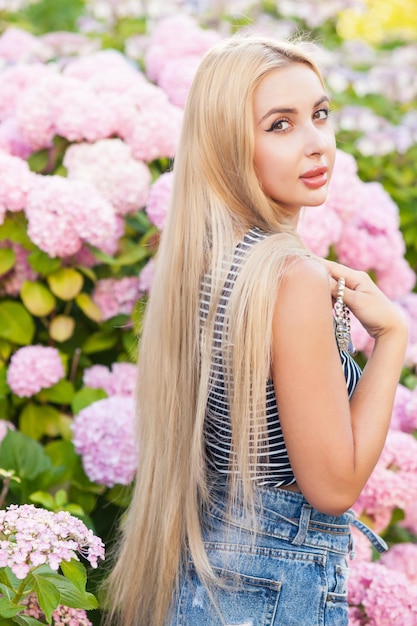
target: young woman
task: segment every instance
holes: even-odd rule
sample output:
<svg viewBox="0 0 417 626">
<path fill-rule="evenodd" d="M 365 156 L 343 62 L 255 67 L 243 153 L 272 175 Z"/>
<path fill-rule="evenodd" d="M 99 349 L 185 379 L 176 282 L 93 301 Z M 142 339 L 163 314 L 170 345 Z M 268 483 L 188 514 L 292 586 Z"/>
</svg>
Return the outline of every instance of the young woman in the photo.
<svg viewBox="0 0 417 626">
<path fill-rule="evenodd" d="M 351 550 L 350 524 L 358 524 L 381 551 L 383 542 L 355 519 L 350 509 L 372 471 L 384 444 L 407 341 L 406 325 L 395 308 L 366 274 L 313 257 L 295 232 L 301 207 L 320 205 L 325 199 L 335 157 L 335 139 L 329 116 L 329 101 L 318 69 L 302 44 L 280 43 L 262 36 L 234 36 L 212 49 L 203 59 L 190 91 L 174 168 L 175 180 L 169 217 L 162 239 L 140 347 L 138 401 L 140 460 L 133 502 L 123 525 L 124 535 L 109 587 L 111 600 L 109 623 L 132 626 L 342 626 L 348 623 L 346 596 L 347 556 Z M 362 374 L 345 348 L 346 317 L 342 305 L 343 299 L 375 340 L 374 349 Z M 336 327 L 333 311 L 336 298 L 338 304 Z"/>
</svg>

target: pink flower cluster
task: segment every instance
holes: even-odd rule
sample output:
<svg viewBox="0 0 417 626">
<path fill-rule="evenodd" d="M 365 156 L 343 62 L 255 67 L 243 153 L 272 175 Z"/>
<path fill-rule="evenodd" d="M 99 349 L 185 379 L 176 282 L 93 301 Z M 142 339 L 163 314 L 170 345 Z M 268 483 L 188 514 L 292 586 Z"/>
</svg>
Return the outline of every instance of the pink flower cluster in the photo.
<svg viewBox="0 0 417 626">
<path fill-rule="evenodd" d="M 391 569 L 394 559 L 398 567 L 398 560 L 393 557 L 389 567 L 382 562 L 375 562 L 353 561 L 351 568 L 351 575 L 349 583 L 348 601 L 350 606 L 349 615 L 349 624 L 360 626 L 366 624 L 370 626 L 392 626 L 397 623 L 403 626 L 415 626 L 417 622 L 417 587 L 404 571 L 399 571 L 396 567 Z"/>
<path fill-rule="evenodd" d="M 42 389 L 51 387 L 64 377 L 65 373 L 62 361 L 59 352 L 54 348 L 41 345 L 31 345 L 20 348 L 12 355 L 7 372 L 7 382 L 14 394 L 21 397 L 29 397 L 35 395 Z"/>
<path fill-rule="evenodd" d="M 62 561 L 68 562 L 72 559 L 78 559 L 78 554 L 82 555 L 94 569 L 98 564 L 98 559 L 104 559 L 104 543 L 88 529 L 83 522 L 64 511 L 56 513 L 30 505 L 12 505 L 4 510 L 0 510 L 0 567 L 9 567 L 18 579 L 23 579 L 33 570 L 40 565 L 47 563 L 52 570 L 57 570 Z"/>
<path fill-rule="evenodd" d="M 27 259 L 30 252 L 26 250 L 20 245 L 15 243 L 11 243 L 7 241 L 0 241 L 0 248 L 8 247 L 12 249 L 15 255 L 15 261 L 12 269 L 2 275 L 2 278 L 0 286 L 0 295 L 18 296 L 22 286 L 25 281 L 34 281 L 38 275 L 29 264 Z"/>
<path fill-rule="evenodd" d="M 92 626 L 92 624 L 84 610 L 67 607 L 68 606 L 59 605 L 52 615 L 52 626 L 59 626 L 64 624 L 68 626 Z M 39 623 L 46 623 L 46 618 L 39 606 L 36 594 L 31 592 L 29 595 L 22 599 L 21 603 L 26 607 L 21 614 L 39 620 L 43 621 Z"/>
<path fill-rule="evenodd" d="M 140 293 L 145 294 L 149 294 L 152 286 L 155 274 L 155 261 L 152 257 L 143 268 L 140 273 L 139 278 L 139 289 Z"/>
<path fill-rule="evenodd" d="M 84 470 L 89 479 L 94 482 L 111 487 L 116 484 L 127 485 L 131 483 L 136 473 L 138 452 L 135 442 L 134 423 L 134 402 L 132 397 L 115 395 L 111 397 L 97 401 L 80 411 L 75 417 L 73 423 L 73 442 L 77 453 L 81 455 Z"/>
<path fill-rule="evenodd" d="M 209 29 L 203 30 L 192 17 L 182 13 L 169 16 L 159 21 L 154 29 L 146 54 L 145 62 L 148 76 L 162 87 L 171 101 L 178 106 L 183 107 L 185 103 L 189 88 L 202 57 L 220 38 L 220 33 Z"/>
<path fill-rule="evenodd" d="M 368 481 L 354 506 L 355 511 L 359 515 L 365 514 L 367 518 L 372 520 L 373 527 L 376 532 L 381 532 L 389 525 L 394 509 L 399 508 L 405 512 L 407 526 L 417 525 L 417 521 L 414 517 L 415 512 L 412 507 L 417 500 L 417 441 L 408 434 L 400 431 L 390 430 L 388 434 L 384 449 L 374 471 Z"/>
<path fill-rule="evenodd" d="M 112 364 L 111 369 L 103 365 L 94 365 L 84 370 L 83 379 L 84 385 L 93 388 L 100 388 L 104 390 L 108 396 L 133 396 L 135 388 L 137 375 L 136 370 L 136 365 L 125 362 L 117 362 Z"/>
<path fill-rule="evenodd" d="M 100 308 L 102 315 L 102 319 L 106 320 L 120 314 L 130 315 L 139 297 L 139 282 L 137 277 L 124 277 L 119 279 L 113 278 L 102 279 L 97 282 L 93 291 L 92 298 L 96 305 Z"/>
<path fill-rule="evenodd" d="M 78 180 L 71 180 L 58 176 L 50 176 L 43 178 L 38 176 L 38 182 L 27 196 L 26 213 L 28 220 L 28 233 L 32 241 L 41 249 L 46 252 L 52 257 L 65 257 L 74 254 L 81 249 L 83 240 L 109 253 L 114 252 L 119 235 L 118 225 L 113 207 L 102 197 L 95 186 L 90 183 Z"/>
<path fill-rule="evenodd" d="M 165 223 L 169 207 L 173 181 L 173 172 L 165 172 L 154 182 L 151 188 L 146 208 L 146 212 L 150 220 L 161 230 L 163 230 Z"/>
<path fill-rule="evenodd" d="M 0 224 L 3 223 L 6 211 L 17 212 L 25 208 L 28 195 L 35 181 L 35 175 L 30 171 L 27 163 L 19 158 L 8 154 L 0 149 Z"/>
<path fill-rule="evenodd" d="M 399 209 L 390 196 L 379 183 L 365 183 L 358 178 L 355 159 L 350 155 L 338 150 L 334 170 L 330 184 L 328 196 L 324 204 L 319 207 L 307 207 L 303 218 L 300 222 L 300 233 L 308 246 L 316 253 L 322 256 L 327 256 L 330 246 L 334 246 L 339 261 L 356 269 L 375 272 L 378 284 L 390 298 L 397 299 L 410 292 L 415 284 L 416 276 L 404 258 L 405 244 L 399 228 Z"/>
<path fill-rule="evenodd" d="M 133 158 L 131 148 L 120 139 L 104 139 L 92 144 L 85 143 L 73 144 L 67 149 L 64 159 L 64 165 L 67 169 L 69 179 L 83 180 L 94 185 L 105 199 L 112 204 L 116 211 L 120 215 L 137 211 L 145 205 L 148 197 L 151 175 L 147 165 Z"/>
</svg>

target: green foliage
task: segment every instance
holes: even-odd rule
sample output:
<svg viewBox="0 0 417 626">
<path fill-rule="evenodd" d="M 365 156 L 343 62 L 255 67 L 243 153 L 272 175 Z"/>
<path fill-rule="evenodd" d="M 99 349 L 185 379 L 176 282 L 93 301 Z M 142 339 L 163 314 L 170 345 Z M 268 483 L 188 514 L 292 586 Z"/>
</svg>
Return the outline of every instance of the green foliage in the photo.
<svg viewBox="0 0 417 626">
<path fill-rule="evenodd" d="M 84 0 L 52 0 L 38 0 L 30 3 L 19 14 L 10 17 L 18 24 L 37 35 L 55 31 L 71 31 L 75 32 L 77 29 L 77 21 L 81 16 L 85 9 L 85 4 Z"/>
</svg>

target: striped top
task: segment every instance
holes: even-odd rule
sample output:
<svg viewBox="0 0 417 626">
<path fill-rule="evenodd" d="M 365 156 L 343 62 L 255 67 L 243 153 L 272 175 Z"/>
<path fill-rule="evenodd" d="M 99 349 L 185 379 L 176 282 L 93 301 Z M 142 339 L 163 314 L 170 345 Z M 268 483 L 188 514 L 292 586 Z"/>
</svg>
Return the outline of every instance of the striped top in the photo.
<svg viewBox="0 0 417 626">
<path fill-rule="evenodd" d="M 269 235 L 255 227 L 248 231 L 242 241 L 236 247 L 230 269 L 227 275 L 216 315 L 213 338 L 211 367 L 205 421 L 205 432 L 206 458 L 209 471 L 215 476 L 224 477 L 230 474 L 230 454 L 232 437 L 229 406 L 225 386 L 221 351 L 223 338 L 226 307 L 241 266 L 250 248 Z M 253 465 L 252 477 L 259 486 L 278 487 L 295 483 L 295 479 L 288 456 L 280 423 L 275 392 L 272 379 L 267 379 L 265 388 L 266 398 L 266 432 L 261 433 L 261 444 L 258 457 Z M 340 355 L 350 398 L 360 377 L 361 370 L 348 352 L 342 351 Z M 200 323 L 204 323 L 208 316 L 210 296 L 210 278 L 207 274 L 202 281 L 200 300 Z"/>
</svg>

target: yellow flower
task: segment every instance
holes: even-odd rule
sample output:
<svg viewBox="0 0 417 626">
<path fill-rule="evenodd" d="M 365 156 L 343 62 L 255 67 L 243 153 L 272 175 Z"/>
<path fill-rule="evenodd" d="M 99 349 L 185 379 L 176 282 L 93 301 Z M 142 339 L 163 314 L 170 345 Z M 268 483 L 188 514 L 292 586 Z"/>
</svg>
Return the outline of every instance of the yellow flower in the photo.
<svg viewBox="0 0 417 626">
<path fill-rule="evenodd" d="M 412 40 L 417 37 L 417 0 L 363 0 L 362 6 L 345 10 L 340 13 L 337 25 L 337 30 L 340 36 L 345 39 L 364 39 L 373 44 L 378 44 L 384 41 L 395 39 Z"/>
</svg>

